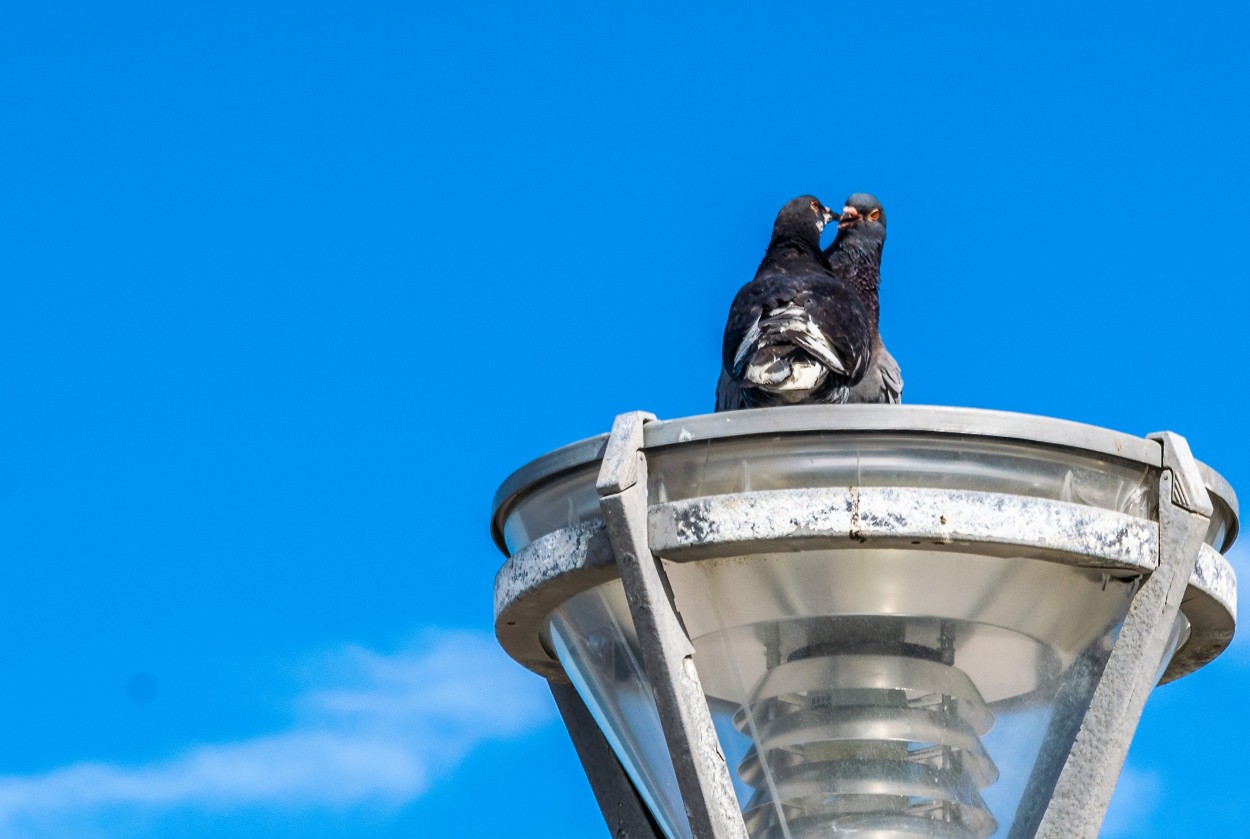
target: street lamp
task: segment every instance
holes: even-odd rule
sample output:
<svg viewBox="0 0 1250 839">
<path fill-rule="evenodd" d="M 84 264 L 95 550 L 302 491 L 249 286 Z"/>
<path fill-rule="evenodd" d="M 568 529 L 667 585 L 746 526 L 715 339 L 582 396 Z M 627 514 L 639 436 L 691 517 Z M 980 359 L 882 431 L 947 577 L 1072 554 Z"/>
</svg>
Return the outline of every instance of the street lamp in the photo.
<svg viewBox="0 0 1250 839">
<path fill-rule="evenodd" d="M 514 472 L 497 492 L 491 527 L 507 559 L 495 582 L 496 631 L 502 645 L 519 663 L 548 678 L 613 835 L 652 839 L 813 839 L 824 837 L 963 839 L 1095 836 L 1149 689 L 1200 668 L 1228 646 L 1235 624 L 1235 577 L 1223 554 L 1237 534 L 1237 501 L 1225 480 L 1192 458 L 1184 439 L 1168 433 L 1141 438 L 1054 419 L 986 411 L 916 406 L 804 406 L 734 412 L 660 422 L 643 413 L 618 416 L 612 433 L 561 448 Z"/>
</svg>

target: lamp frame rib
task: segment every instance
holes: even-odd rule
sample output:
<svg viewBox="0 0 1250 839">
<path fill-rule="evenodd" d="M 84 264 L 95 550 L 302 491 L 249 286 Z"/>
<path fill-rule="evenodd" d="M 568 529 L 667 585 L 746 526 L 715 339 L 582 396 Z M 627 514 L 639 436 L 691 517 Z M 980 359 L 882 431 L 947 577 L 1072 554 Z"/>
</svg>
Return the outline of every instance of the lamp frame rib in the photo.
<svg viewBox="0 0 1250 839">
<path fill-rule="evenodd" d="M 1038 829 L 1035 839 L 1096 839 L 1137 726 L 1167 647 L 1173 626 L 1208 530 L 1213 506 L 1187 442 L 1172 431 L 1150 435 L 1162 445 L 1164 467 L 1159 479 L 1157 565 L 1135 594 Z"/>
<path fill-rule="evenodd" d="M 663 570 L 648 544 L 647 462 L 642 450 L 642 424 L 655 416 L 636 411 L 618 416 L 607 444 L 597 484 L 605 527 L 618 565 L 638 637 L 646 673 L 652 689 L 694 839 L 749 839 L 694 662 L 694 648 L 677 614 Z"/>
</svg>

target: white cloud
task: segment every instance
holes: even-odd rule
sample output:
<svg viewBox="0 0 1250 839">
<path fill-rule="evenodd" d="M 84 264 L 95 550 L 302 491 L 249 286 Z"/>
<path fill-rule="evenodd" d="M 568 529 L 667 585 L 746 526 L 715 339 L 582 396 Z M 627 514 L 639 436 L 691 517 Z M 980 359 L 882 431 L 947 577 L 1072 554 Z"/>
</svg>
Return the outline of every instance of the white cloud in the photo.
<svg viewBox="0 0 1250 839">
<path fill-rule="evenodd" d="M 518 735 L 550 720 L 552 707 L 542 681 L 506 658 L 492 638 L 474 633 L 428 633 L 414 647 L 387 655 L 351 645 L 323 658 L 309 671 L 322 685 L 305 693 L 297 702 L 296 723 L 292 729 L 237 742 L 196 746 L 166 760 L 138 767 L 86 762 L 30 776 L 0 776 L 0 835 L 15 836 L 37 828 L 37 835 L 50 835 L 48 825 L 80 820 L 102 810 L 161 810 L 174 808 L 272 806 L 301 808 L 342 807 L 368 801 L 400 805 L 420 795 L 438 775 L 452 770 L 478 743 Z"/>
</svg>

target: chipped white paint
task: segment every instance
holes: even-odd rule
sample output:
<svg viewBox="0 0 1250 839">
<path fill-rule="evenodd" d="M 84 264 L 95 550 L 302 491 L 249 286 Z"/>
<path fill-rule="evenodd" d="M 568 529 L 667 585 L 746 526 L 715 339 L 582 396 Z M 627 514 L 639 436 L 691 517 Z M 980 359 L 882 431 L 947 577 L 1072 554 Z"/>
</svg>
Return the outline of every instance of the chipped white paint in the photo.
<svg viewBox="0 0 1250 839">
<path fill-rule="evenodd" d="M 1200 550 L 1198 561 L 1190 581 L 1191 586 L 1207 593 L 1226 608 L 1231 617 L 1237 615 L 1237 584 L 1233 567 L 1221 554 L 1208 545 L 1203 545 Z"/>
<path fill-rule="evenodd" d="M 602 519 L 595 519 L 544 535 L 507 560 L 496 576 L 494 591 L 494 608 L 496 619 L 510 605 L 532 593 L 545 583 L 565 574 L 583 570 L 595 564 L 595 553 L 591 549 L 592 540 L 603 533 Z M 598 558 L 601 563 L 612 564 L 614 560 L 610 553 L 604 554 L 600 552 Z"/>
<path fill-rule="evenodd" d="M 1006 494 L 898 487 L 846 487 L 751 492 L 656 504 L 649 508 L 649 537 L 652 549 L 670 561 L 696 561 L 704 557 L 825 547 L 891 547 L 920 542 L 930 547 L 998 553 L 1108 569 L 1121 574 L 1147 573 L 1155 567 L 1158 547 L 1158 525 L 1142 518 L 1078 504 Z M 596 519 L 543 536 L 511 557 L 497 575 L 495 589 L 496 629 L 502 644 L 515 659 L 546 675 L 559 672 L 541 642 L 547 614 L 570 596 L 617 576 L 601 520 Z M 1184 610 L 1192 626 L 1190 639 L 1174 658 L 1165 681 L 1193 671 L 1218 655 L 1231 640 L 1236 611 L 1236 581 L 1232 567 L 1220 553 L 1204 544 L 1190 580 Z"/>
<path fill-rule="evenodd" d="M 890 487 L 850 487 L 764 491 L 715 496 L 670 503 L 653 508 L 651 523 L 652 548 L 668 558 L 677 558 L 683 550 L 715 546 L 717 556 L 773 550 L 799 550 L 814 540 L 870 541 L 875 540 L 971 545 L 983 544 L 1012 546 L 1020 556 L 1056 554 L 1081 565 L 1136 570 L 1153 569 L 1157 547 L 1157 526 L 1151 521 L 1088 506 L 1015 495 L 982 492 Z"/>
</svg>

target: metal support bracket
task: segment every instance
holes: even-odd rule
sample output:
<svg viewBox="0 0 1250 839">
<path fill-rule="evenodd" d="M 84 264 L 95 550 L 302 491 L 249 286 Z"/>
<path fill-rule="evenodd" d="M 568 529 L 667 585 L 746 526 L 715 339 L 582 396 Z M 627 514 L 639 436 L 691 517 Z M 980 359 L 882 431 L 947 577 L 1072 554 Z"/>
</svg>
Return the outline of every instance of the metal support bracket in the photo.
<svg viewBox="0 0 1250 839">
<path fill-rule="evenodd" d="M 640 411 L 617 416 L 604 453 L 597 486 L 605 527 L 617 561 L 642 653 L 645 670 L 652 689 L 694 839 L 747 839 L 747 833 L 693 659 L 694 650 L 678 616 L 662 566 L 650 550 L 648 540 L 647 466 L 643 448 L 643 423 L 656 417 Z"/>
<path fill-rule="evenodd" d="M 1213 506 L 1186 440 L 1171 431 L 1149 435 L 1162 445 L 1162 470 L 1158 491 L 1159 561 L 1134 597 L 1070 753 L 1062 769 L 1048 807 L 1035 836 L 1039 839 L 1096 839 L 1147 698 L 1158 677 L 1185 591 L 1209 526 Z"/>
</svg>

